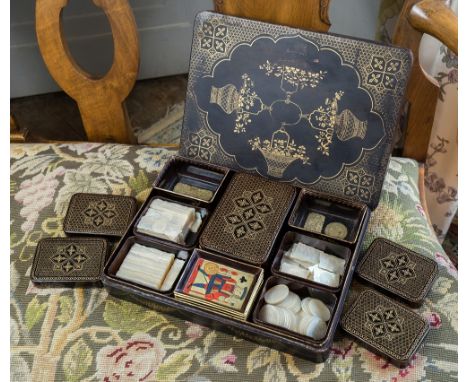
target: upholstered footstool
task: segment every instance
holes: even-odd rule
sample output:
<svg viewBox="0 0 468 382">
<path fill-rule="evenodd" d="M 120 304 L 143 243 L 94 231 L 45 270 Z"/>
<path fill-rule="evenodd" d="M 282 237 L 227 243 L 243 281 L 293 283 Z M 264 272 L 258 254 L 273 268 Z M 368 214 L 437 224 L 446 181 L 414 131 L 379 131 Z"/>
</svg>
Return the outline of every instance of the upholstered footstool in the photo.
<svg viewBox="0 0 468 382">
<path fill-rule="evenodd" d="M 457 381 L 457 272 L 434 236 L 421 205 L 418 188 L 418 165 L 412 160 L 397 157 L 391 160 L 379 205 L 372 215 L 365 242 L 365 250 L 376 236 L 388 238 L 437 261 L 439 265 L 439 275 L 426 301 L 417 311 L 429 321 L 431 329 L 424 344 L 406 369 L 398 369 L 341 334 L 337 338 L 327 363 L 316 364 L 204 327 L 112 297 L 104 288 L 39 287 L 30 282 L 29 274 L 36 245 L 41 238 L 63 236 L 62 224 L 70 198 L 74 193 L 84 192 L 135 196 L 140 203 L 145 200 L 157 172 L 174 151 L 149 147 L 106 144 L 83 143 L 79 144 L 19 144 L 11 146 L 11 175 L 10 184 L 11 206 L 11 381 L 18 381 L 241 381 L 389 381 Z M 360 289 L 354 284 L 351 293 Z"/>
</svg>

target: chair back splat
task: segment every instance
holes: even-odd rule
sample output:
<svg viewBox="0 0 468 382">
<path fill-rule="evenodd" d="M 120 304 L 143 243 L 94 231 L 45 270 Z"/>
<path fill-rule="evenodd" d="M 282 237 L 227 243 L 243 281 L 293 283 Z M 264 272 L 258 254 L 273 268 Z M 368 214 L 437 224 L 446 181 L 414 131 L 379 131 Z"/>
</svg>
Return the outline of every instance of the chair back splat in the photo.
<svg viewBox="0 0 468 382">
<path fill-rule="evenodd" d="M 77 102 L 87 136 L 89 141 L 104 142 L 133 143 L 134 139 L 125 106 L 123 102 L 133 87 L 138 73 L 139 61 L 139 49 L 136 22 L 127 0 L 94 0 L 94 3 L 104 11 L 110 23 L 114 44 L 114 56 L 112 65 L 109 71 L 101 78 L 95 78 L 80 67 L 75 61 L 71 55 L 62 32 L 62 10 L 67 4 L 69 0 L 36 0 L 36 30 L 40 51 L 47 67 L 53 78 L 64 91 Z"/>
</svg>

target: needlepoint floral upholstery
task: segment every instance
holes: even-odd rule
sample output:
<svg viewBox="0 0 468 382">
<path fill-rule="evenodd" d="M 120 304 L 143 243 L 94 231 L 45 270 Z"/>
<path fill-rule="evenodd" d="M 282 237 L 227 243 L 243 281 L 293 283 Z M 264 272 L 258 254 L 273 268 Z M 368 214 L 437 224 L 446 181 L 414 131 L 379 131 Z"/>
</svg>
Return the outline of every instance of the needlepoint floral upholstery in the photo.
<svg viewBox="0 0 468 382">
<path fill-rule="evenodd" d="M 375 237 L 384 236 L 436 260 L 439 265 L 439 275 L 425 303 L 418 312 L 429 320 L 431 328 L 424 345 L 407 368 L 398 369 L 360 346 L 349 337 L 337 336 L 328 362 L 316 364 L 158 312 L 110 296 L 104 288 L 83 288 L 36 286 L 28 280 L 36 243 L 40 238 L 63 236 L 61 225 L 71 196 L 78 192 L 133 195 L 141 202 L 145 199 L 158 170 L 174 152 L 162 149 L 137 146 L 84 143 L 80 144 L 23 144 L 11 146 L 11 177 L 10 181 L 11 215 L 10 293 L 11 297 L 11 381 L 104 381 L 108 382 L 137 381 L 312 381 L 457 381 L 457 271 L 446 256 L 427 223 L 419 200 L 417 164 L 412 160 L 397 158 L 391 160 L 379 206 L 372 215 L 364 247 L 368 246 Z M 353 284 L 352 294 L 359 290 Z"/>
</svg>

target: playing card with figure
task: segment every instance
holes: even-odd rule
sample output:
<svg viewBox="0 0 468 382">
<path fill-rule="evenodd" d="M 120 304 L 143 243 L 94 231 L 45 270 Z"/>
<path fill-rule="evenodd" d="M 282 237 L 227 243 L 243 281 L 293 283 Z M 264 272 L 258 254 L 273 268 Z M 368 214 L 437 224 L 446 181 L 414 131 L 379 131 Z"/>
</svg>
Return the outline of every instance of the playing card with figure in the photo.
<svg viewBox="0 0 468 382">
<path fill-rule="evenodd" d="M 262 280 L 263 272 L 260 268 L 238 263 L 232 260 L 220 258 L 216 255 L 198 250 L 188 269 L 181 286 L 177 288 L 176 294 L 180 298 L 193 303 L 207 307 L 226 313 L 231 313 L 235 316 L 240 317 L 245 317 L 250 309 L 252 299 L 257 292 Z"/>
<path fill-rule="evenodd" d="M 255 279 L 255 275 L 221 264 L 200 258 L 196 263 L 184 289 L 184 293 L 204 300 L 208 302 L 216 303 L 236 310 L 241 310 L 245 303 Z"/>
</svg>

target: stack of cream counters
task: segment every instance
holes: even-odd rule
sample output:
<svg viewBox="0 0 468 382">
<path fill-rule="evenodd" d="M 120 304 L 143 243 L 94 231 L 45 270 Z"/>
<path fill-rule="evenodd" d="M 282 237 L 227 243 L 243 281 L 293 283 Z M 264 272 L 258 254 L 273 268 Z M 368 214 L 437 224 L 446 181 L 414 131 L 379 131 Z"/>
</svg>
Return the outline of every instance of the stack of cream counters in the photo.
<svg viewBox="0 0 468 382">
<path fill-rule="evenodd" d="M 338 287 L 340 282 L 340 277 L 344 275 L 346 261 L 339 257 L 328 254 L 318 249 L 304 244 L 300 242 L 296 242 L 284 255 L 281 262 L 279 271 L 286 274 L 292 275 L 331 287 Z"/>
<path fill-rule="evenodd" d="M 308 297 L 302 299 L 296 294 L 290 291 L 287 285 L 282 284 L 278 284 L 268 290 L 264 296 L 265 305 L 260 309 L 258 317 L 263 321 L 312 338 L 315 340 L 320 340 L 324 338 L 327 332 L 327 323 L 331 316 L 330 311 L 326 305 L 319 299 Z"/>
<path fill-rule="evenodd" d="M 151 203 L 146 213 L 142 216 L 137 225 L 137 231 L 152 236 L 164 239 L 184 245 L 187 234 L 191 231 L 195 233 L 199 230 L 204 216 L 194 208 L 185 206 L 174 202 L 170 202 L 160 199 L 154 199 Z"/>
<path fill-rule="evenodd" d="M 165 252 L 154 248 L 135 243 L 130 249 L 117 272 L 116 276 L 127 281 L 133 282 L 156 290 L 165 292 L 170 290 L 174 284 L 183 267 L 188 254 L 183 250 L 176 256 L 172 253 Z"/>
</svg>

